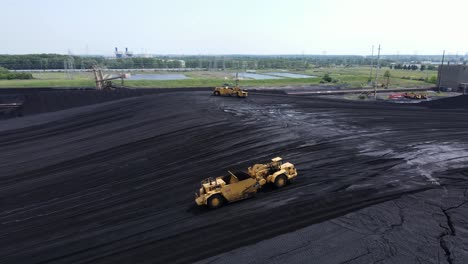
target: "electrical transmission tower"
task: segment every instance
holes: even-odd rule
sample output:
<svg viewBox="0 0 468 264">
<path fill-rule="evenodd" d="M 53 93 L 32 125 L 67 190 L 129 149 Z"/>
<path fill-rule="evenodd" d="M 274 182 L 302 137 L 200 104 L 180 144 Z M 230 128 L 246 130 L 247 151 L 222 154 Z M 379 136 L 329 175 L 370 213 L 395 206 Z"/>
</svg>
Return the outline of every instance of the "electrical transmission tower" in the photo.
<svg viewBox="0 0 468 264">
<path fill-rule="evenodd" d="M 378 82 L 378 72 L 380 68 L 380 54 L 381 48 L 380 43 L 378 49 L 377 63 L 377 67 L 375 73 L 374 90 L 374 99 L 376 99 L 377 98 L 376 93 L 376 89 Z"/>
<path fill-rule="evenodd" d="M 73 78 L 74 69 L 75 69 L 74 59 L 72 55 L 70 49 L 68 52 L 68 56 L 64 61 L 64 66 L 65 74 L 67 79 L 72 80 Z"/>
<path fill-rule="evenodd" d="M 372 82 L 373 73 L 373 69 L 374 53 L 374 45 L 372 45 L 372 49 L 371 62 L 370 71 L 369 82 L 369 86 Z"/>
<path fill-rule="evenodd" d="M 214 71 L 217 71 L 218 69 L 218 62 L 217 57 L 214 57 L 214 61 L 213 65 Z"/>
<path fill-rule="evenodd" d="M 74 62 L 74 58 L 71 56 L 69 56 L 65 61 L 65 69 L 67 77 L 67 79 L 68 79 L 72 80 L 73 78 L 74 68 L 75 70 Z"/>
<path fill-rule="evenodd" d="M 242 61 L 242 69 L 245 73 L 246 71 L 248 66 L 248 62 L 246 61 Z"/>
</svg>

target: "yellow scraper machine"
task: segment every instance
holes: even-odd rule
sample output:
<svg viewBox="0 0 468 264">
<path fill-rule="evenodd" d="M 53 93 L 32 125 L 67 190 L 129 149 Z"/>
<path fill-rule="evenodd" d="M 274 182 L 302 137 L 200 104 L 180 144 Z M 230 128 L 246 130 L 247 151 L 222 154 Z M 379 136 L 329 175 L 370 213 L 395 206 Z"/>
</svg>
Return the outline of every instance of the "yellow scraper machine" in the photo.
<svg viewBox="0 0 468 264">
<path fill-rule="evenodd" d="M 261 188 L 267 183 L 274 184 L 277 188 L 281 188 L 296 179 L 297 173 L 295 166 L 291 163 L 287 162 L 283 163 L 281 157 L 276 157 L 266 164 L 256 164 L 248 168 L 248 173 L 242 172 L 231 173 L 230 170 L 228 175 L 214 178 L 211 177 L 203 180 L 198 193 L 195 193 L 195 201 L 198 206 L 207 206 L 213 209 L 221 207 L 224 203 L 233 202 L 251 197 Z"/>
<path fill-rule="evenodd" d="M 238 74 L 236 74 L 236 77 L 235 82 L 236 82 L 235 86 L 229 85 L 231 84 L 225 83 L 223 86 L 215 87 L 213 94 L 215 96 L 235 96 L 239 98 L 245 98 L 249 95 L 248 94 L 247 90 L 243 89 L 240 88 L 238 84 L 239 79 L 238 78 Z"/>
</svg>

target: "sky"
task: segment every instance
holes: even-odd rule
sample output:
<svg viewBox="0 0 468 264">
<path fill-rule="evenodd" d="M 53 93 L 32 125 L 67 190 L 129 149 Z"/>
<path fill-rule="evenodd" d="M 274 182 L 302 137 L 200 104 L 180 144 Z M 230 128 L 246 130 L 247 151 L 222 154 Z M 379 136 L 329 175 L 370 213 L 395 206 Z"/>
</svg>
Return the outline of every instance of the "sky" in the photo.
<svg viewBox="0 0 468 264">
<path fill-rule="evenodd" d="M 0 0 L 2 25 L 0 29 L 0 54 L 61 53 L 111 55 L 115 47 L 127 48 L 135 53 L 191 55 L 246 54 L 274 55 L 281 54 L 369 55 L 374 44 L 377 53 L 377 46 L 381 44 L 381 54 L 441 54 L 444 49 L 449 54 L 465 55 L 468 51 L 467 21 L 465 17 L 468 6 L 468 0 L 264 0 L 134 0 L 130 1 L 114 0 L 82 0 L 78 1 L 64 0 Z"/>
</svg>

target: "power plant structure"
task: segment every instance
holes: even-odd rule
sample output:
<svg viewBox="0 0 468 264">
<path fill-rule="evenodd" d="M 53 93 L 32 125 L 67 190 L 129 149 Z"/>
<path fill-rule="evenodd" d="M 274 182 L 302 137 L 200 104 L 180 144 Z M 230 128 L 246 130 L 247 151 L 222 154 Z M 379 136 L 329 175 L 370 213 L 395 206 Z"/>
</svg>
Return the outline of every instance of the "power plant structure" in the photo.
<svg viewBox="0 0 468 264">
<path fill-rule="evenodd" d="M 447 88 L 452 91 L 466 93 L 466 89 L 468 86 L 468 65 L 462 65 L 456 64 L 454 65 L 448 64 L 446 65 L 440 65 L 438 71 L 439 87 Z"/>
<path fill-rule="evenodd" d="M 125 48 L 125 52 L 124 52 L 120 50 L 119 51 L 117 47 L 115 47 L 115 57 L 118 58 L 128 58 L 133 57 L 133 52 L 129 51 L 127 47 Z"/>
</svg>

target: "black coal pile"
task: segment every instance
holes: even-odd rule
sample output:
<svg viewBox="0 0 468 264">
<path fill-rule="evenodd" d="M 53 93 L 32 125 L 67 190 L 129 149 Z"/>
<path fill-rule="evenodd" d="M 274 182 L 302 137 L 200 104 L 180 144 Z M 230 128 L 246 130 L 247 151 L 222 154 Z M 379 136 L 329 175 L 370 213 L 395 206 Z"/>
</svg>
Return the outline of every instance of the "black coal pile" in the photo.
<svg viewBox="0 0 468 264">
<path fill-rule="evenodd" d="M 184 90 L 183 88 L 167 89 L 150 88 L 128 89 L 122 89 L 98 91 L 94 89 L 61 89 L 39 88 L 26 88 L 22 89 L 0 89 L 0 102 L 16 103 L 22 103 L 22 108 L 17 111 L 19 116 L 29 115 L 41 113 L 57 111 L 76 107 L 101 103 L 111 101 L 132 97 L 145 95 L 149 94 L 171 92 Z M 190 90 L 197 91 L 206 90 L 210 88 L 193 88 Z M 4 118 L 12 117 L 16 117 L 17 115 L 4 115 Z"/>
<path fill-rule="evenodd" d="M 468 95 L 462 95 L 458 96 L 446 98 L 431 101 L 421 102 L 420 105 L 432 108 L 449 109 L 467 109 L 468 107 Z"/>
<path fill-rule="evenodd" d="M 75 105 L 70 109 L 0 121 L 0 263 L 191 263 L 197 261 L 206 263 L 467 263 L 468 175 L 468 112 L 458 110 L 333 100 L 322 98 L 257 93 L 244 99 L 211 96 L 209 91 L 172 90 L 141 96 L 136 92 L 103 93 L 83 91 L 29 95 L 30 111 L 52 111 Z M 206 210 L 195 205 L 194 194 L 203 178 L 226 175 L 227 171 L 245 170 L 255 163 L 264 163 L 277 155 L 296 165 L 299 175 L 295 182 L 281 189 L 266 188 L 252 198 L 227 205 L 219 210 Z M 79 107 L 90 102 L 95 105 Z"/>
</svg>

